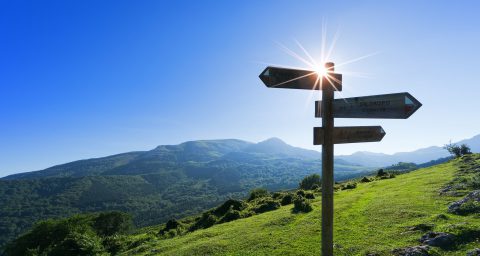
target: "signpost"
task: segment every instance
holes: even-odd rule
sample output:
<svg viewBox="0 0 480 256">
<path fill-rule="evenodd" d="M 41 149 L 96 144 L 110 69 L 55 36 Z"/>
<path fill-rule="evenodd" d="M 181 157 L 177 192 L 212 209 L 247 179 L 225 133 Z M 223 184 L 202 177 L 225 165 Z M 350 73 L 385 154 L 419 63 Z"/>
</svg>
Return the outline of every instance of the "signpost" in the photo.
<svg viewBox="0 0 480 256">
<path fill-rule="evenodd" d="M 322 101 L 316 101 L 315 117 L 322 117 L 322 127 L 314 127 L 314 145 L 322 145 L 322 256 L 333 256 L 333 195 L 334 191 L 333 168 L 334 144 L 381 141 L 386 134 L 381 126 L 339 127 L 334 127 L 334 117 L 341 118 L 383 118 L 406 119 L 423 105 L 408 93 L 400 93 L 340 99 L 334 100 L 334 91 L 342 91 L 342 75 L 334 73 L 334 64 L 329 62 L 325 64 L 327 74 L 321 75 L 314 71 L 274 67 L 267 67 L 259 76 L 263 83 L 270 88 L 304 89 L 313 90 L 322 90 Z"/>
<path fill-rule="evenodd" d="M 329 84 L 337 91 L 342 91 L 341 79 L 342 81 L 342 75 L 332 73 L 330 77 L 328 77 L 320 76 L 316 71 L 285 68 L 275 67 L 269 66 L 259 76 L 262 81 L 267 87 L 272 88 L 300 89 L 315 90 L 321 90 L 321 86 Z"/>
<path fill-rule="evenodd" d="M 405 92 L 406 93 L 398 93 L 381 95 L 358 97 L 339 99 L 334 100 L 333 114 L 335 118 L 371 118 L 394 119 L 406 119 L 423 105 L 411 95 Z M 315 117 L 322 117 L 321 108 L 321 101 L 315 101 Z"/>
<path fill-rule="evenodd" d="M 355 143 L 364 142 L 377 142 L 382 140 L 386 133 L 381 126 L 360 126 L 356 127 L 335 127 L 333 131 L 333 144 Z M 324 129 L 321 127 L 314 127 L 314 145 L 324 145 Z"/>
</svg>

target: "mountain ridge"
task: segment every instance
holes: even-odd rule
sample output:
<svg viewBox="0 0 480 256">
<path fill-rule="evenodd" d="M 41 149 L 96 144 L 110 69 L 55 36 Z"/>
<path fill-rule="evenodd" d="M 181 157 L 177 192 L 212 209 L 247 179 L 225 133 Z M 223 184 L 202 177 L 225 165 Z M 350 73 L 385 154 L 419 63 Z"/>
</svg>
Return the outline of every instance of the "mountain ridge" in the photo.
<svg viewBox="0 0 480 256">
<path fill-rule="evenodd" d="M 192 141 L 188 141 L 175 145 L 160 145 L 151 150 L 145 151 L 135 151 L 94 158 L 84 159 L 57 165 L 41 170 L 13 174 L 0 178 L 5 180 L 12 179 L 21 179 L 51 177 L 67 177 L 71 176 L 76 177 L 94 175 L 100 175 L 105 172 L 112 174 L 116 170 L 120 170 L 128 168 L 143 169 L 143 173 L 148 172 L 149 169 L 158 167 L 158 163 L 166 166 L 191 162 L 207 163 L 211 161 L 218 160 L 223 157 L 228 157 L 228 153 L 238 152 L 252 154 L 259 154 L 269 158 L 293 158 L 313 160 L 317 160 L 321 157 L 319 152 L 291 146 L 277 138 L 271 138 L 257 143 L 253 143 L 236 139 L 202 140 Z"/>
<path fill-rule="evenodd" d="M 159 145 L 151 150 L 143 151 L 134 151 L 116 154 L 108 156 L 78 160 L 57 165 L 41 170 L 17 173 L 5 176 L 0 179 L 38 178 L 47 173 L 61 172 L 61 169 L 73 164 L 81 165 L 87 162 L 94 165 L 86 165 L 83 169 L 95 168 L 94 162 L 99 161 L 114 161 L 117 166 L 111 166 L 120 169 L 123 162 L 129 162 L 139 157 L 146 159 L 152 157 L 162 161 L 171 162 L 191 161 L 204 162 L 213 161 L 220 157 L 228 158 L 229 153 L 234 158 L 238 160 L 241 154 L 261 154 L 265 157 L 271 156 L 288 158 L 290 157 L 308 160 L 316 160 L 321 158 L 321 153 L 317 151 L 292 146 L 277 138 L 274 137 L 255 143 L 237 139 L 198 140 L 188 141 L 174 145 Z M 388 154 L 365 151 L 359 151 L 349 155 L 339 155 L 335 156 L 335 162 L 346 165 L 370 167 L 382 167 L 387 166 L 401 162 L 412 162 L 418 164 L 423 163 L 440 158 L 446 157 L 450 154 L 440 146 L 432 146 L 407 152 L 399 152 L 392 154 Z M 480 152 L 480 134 L 468 139 L 460 140 L 457 144 L 466 144 L 470 146 L 473 152 Z M 82 176 L 80 172 L 70 172 L 65 170 L 61 176 Z M 99 173 L 94 171 L 86 173 L 88 175 L 98 175 Z M 205 154 L 202 150 L 208 151 Z M 177 153 L 180 155 L 172 156 Z"/>
<path fill-rule="evenodd" d="M 408 152 L 399 152 L 392 154 L 388 154 L 365 151 L 359 151 L 349 155 L 342 155 L 336 156 L 336 159 L 341 159 L 346 161 L 364 166 L 379 167 L 387 166 L 401 162 L 412 162 L 416 164 L 424 163 L 433 160 L 449 156 L 449 152 L 441 147 L 437 146 L 432 146 L 423 148 Z M 467 139 L 461 140 L 454 144 L 467 144 L 471 148 L 472 152 L 476 153 L 480 152 L 480 134 Z"/>
</svg>

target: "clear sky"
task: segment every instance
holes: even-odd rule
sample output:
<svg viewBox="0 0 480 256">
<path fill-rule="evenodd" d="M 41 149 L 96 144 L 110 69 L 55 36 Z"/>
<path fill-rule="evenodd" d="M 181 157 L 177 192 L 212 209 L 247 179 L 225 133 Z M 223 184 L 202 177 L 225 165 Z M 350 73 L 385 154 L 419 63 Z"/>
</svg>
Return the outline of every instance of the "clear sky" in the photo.
<svg viewBox="0 0 480 256">
<path fill-rule="evenodd" d="M 281 49 L 280 44 L 302 55 L 296 41 L 300 42 L 315 58 L 319 58 L 322 39 L 322 24 L 327 26 L 326 43 L 331 46 L 335 33 L 339 34 L 330 61 L 340 63 L 373 53 L 377 54 L 336 69 L 340 73 L 345 72 L 342 93 L 336 93 L 336 98 L 408 91 L 423 103 L 423 107 L 407 120 L 382 120 L 336 119 L 336 125 L 382 125 L 387 134 L 382 142 L 342 145 L 335 147 L 336 154 L 346 154 L 362 150 L 388 153 L 407 151 L 471 137 L 480 133 L 478 65 L 480 40 L 480 2 L 472 1 L 199 1 L 0 1 L 0 176 L 18 172 L 36 170 L 75 160 L 137 150 L 149 150 L 160 144 L 177 144 L 188 140 L 234 138 L 256 142 L 276 136 L 293 145 L 320 150 L 312 145 L 312 127 L 321 125 L 320 119 L 314 119 L 314 100 L 321 96 L 305 91 L 266 88 L 257 77 L 267 64 L 307 67 Z M 346 72 L 359 72 L 368 77 L 348 76 Z"/>
</svg>

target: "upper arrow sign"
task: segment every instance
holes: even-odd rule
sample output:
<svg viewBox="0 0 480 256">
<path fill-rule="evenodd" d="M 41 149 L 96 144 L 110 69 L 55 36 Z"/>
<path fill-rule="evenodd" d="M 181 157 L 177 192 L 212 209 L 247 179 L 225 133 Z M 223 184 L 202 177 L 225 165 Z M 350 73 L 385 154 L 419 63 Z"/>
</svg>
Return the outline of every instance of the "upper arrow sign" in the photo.
<svg viewBox="0 0 480 256">
<path fill-rule="evenodd" d="M 374 118 L 397 119 L 405 119 L 409 117 L 423 105 L 411 95 L 405 92 L 406 93 L 399 93 L 380 95 L 339 99 L 334 100 L 333 114 L 335 118 Z M 316 101 L 315 112 L 315 117 L 322 117 L 321 108 L 321 101 Z"/>
<path fill-rule="evenodd" d="M 324 76 L 319 76 L 317 72 L 309 70 L 294 69 L 275 67 L 268 66 L 259 76 L 260 78 L 265 85 L 270 88 L 281 88 L 296 89 L 319 90 L 323 87 L 328 86 L 332 86 L 334 90 L 338 91 L 342 91 L 342 75 L 335 73 L 328 73 Z"/>
</svg>

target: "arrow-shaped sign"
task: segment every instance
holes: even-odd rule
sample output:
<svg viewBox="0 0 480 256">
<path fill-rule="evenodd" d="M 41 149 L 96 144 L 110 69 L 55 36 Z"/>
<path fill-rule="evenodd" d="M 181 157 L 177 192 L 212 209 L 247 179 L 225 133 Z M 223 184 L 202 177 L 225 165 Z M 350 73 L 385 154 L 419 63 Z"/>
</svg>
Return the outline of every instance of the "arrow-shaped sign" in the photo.
<svg viewBox="0 0 480 256">
<path fill-rule="evenodd" d="M 339 99 L 335 99 L 333 105 L 333 116 L 336 118 L 374 118 L 397 119 L 405 119 L 409 117 L 423 105 L 411 95 L 405 92 L 403 93 L 399 93 L 380 95 L 358 97 Z M 315 117 L 322 117 L 321 108 L 321 101 L 316 101 L 315 112 Z"/>
<path fill-rule="evenodd" d="M 333 143 L 336 144 L 350 143 L 369 142 L 376 142 L 382 140 L 386 133 L 381 126 L 356 126 L 354 127 L 335 127 L 333 131 Z M 324 132 L 322 127 L 314 127 L 314 145 L 322 145 L 324 140 Z"/>
<path fill-rule="evenodd" d="M 342 75 L 335 73 L 328 73 L 323 76 L 319 76 L 317 72 L 309 70 L 294 69 L 286 68 L 274 67 L 268 66 L 259 76 L 260 78 L 265 85 L 270 88 L 279 88 L 298 89 L 317 90 L 321 90 L 321 87 L 331 86 L 337 91 L 342 91 Z"/>
</svg>

